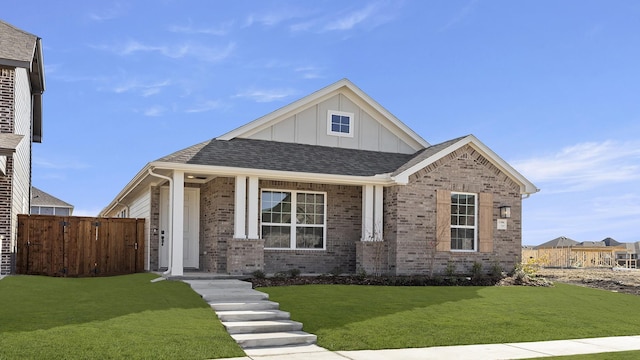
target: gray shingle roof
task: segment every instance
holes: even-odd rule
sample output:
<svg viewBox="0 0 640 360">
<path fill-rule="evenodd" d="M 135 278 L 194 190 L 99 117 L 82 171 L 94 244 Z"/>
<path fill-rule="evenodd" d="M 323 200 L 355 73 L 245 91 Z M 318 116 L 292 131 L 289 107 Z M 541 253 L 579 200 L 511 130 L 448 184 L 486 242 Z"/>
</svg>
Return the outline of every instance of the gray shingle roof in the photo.
<svg viewBox="0 0 640 360">
<path fill-rule="evenodd" d="M 437 144 L 436 144 L 424 149 L 417 153 L 407 162 L 395 170 L 393 175 L 399 174 L 426 159 L 434 155 L 440 151 L 452 145 L 467 136 L 463 136 L 458 138 L 457 138 Z"/>
<path fill-rule="evenodd" d="M 30 63 L 34 56 L 38 37 L 17 28 L 5 22 L 0 20 L 0 59 L 5 59 L 20 62 Z"/>
<path fill-rule="evenodd" d="M 32 187 L 32 195 L 31 206 L 43 206 L 64 207 L 73 208 L 73 205 L 72 205 L 57 198 L 35 187 Z"/>
<path fill-rule="evenodd" d="M 562 236 L 557 238 L 536 246 L 535 249 L 545 248 L 562 247 L 567 247 L 574 246 L 578 244 L 578 242 L 572 239 Z"/>
<path fill-rule="evenodd" d="M 219 140 L 215 139 L 192 146 L 159 159 L 157 161 L 190 164 L 298 172 L 340 175 L 367 176 L 393 172 L 411 159 L 414 155 L 338 148 L 281 142 L 235 138 L 231 140 Z"/>
</svg>

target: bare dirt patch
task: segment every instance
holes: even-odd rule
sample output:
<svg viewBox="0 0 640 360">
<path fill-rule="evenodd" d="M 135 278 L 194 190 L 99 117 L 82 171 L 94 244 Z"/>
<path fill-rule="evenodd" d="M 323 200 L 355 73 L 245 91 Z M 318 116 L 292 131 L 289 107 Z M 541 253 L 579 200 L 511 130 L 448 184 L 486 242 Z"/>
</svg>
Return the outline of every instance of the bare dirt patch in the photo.
<svg viewBox="0 0 640 360">
<path fill-rule="evenodd" d="M 565 283 L 618 292 L 631 294 L 640 295 L 640 270 L 635 269 L 611 268 L 564 269 L 557 269 L 547 268 L 538 270 L 536 275 L 547 279 L 554 282 Z"/>
</svg>

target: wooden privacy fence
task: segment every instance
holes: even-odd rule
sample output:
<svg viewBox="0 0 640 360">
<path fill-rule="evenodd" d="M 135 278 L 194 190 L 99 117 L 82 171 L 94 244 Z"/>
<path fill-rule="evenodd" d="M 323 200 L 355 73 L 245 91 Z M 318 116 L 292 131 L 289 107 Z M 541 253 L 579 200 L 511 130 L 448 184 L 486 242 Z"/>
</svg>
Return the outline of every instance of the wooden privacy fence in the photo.
<svg viewBox="0 0 640 360">
<path fill-rule="evenodd" d="M 82 277 L 82 276 L 108 276 L 140 272 L 144 270 L 144 219 L 71 217 L 40 215 L 18 215 L 17 260 L 17 274 Z"/>
</svg>

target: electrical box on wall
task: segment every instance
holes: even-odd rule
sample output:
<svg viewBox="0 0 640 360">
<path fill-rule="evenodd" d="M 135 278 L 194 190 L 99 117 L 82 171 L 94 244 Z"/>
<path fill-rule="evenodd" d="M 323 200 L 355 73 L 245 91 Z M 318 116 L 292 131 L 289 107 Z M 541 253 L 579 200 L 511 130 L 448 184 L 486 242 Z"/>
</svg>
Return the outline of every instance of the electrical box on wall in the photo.
<svg viewBox="0 0 640 360">
<path fill-rule="evenodd" d="M 497 229 L 500 230 L 507 230 L 507 219 L 497 219 Z"/>
</svg>

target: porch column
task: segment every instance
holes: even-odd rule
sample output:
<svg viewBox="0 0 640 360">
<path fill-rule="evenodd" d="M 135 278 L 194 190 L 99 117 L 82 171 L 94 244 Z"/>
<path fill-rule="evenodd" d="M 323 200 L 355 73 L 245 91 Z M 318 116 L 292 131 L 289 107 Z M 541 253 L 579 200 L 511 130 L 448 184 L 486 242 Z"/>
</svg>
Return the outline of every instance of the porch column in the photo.
<svg viewBox="0 0 640 360">
<path fill-rule="evenodd" d="M 258 224 L 259 216 L 259 181 L 258 177 L 249 177 L 248 186 L 248 209 L 247 213 L 248 221 L 248 239 L 259 239 L 259 228 Z"/>
<path fill-rule="evenodd" d="M 173 206 L 172 213 L 172 230 L 171 273 L 172 276 L 183 276 L 183 262 L 184 243 L 183 239 L 184 221 L 184 172 L 176 170 L 173 173 L 173 178 L 172 205 Z"/>
<path fill-rule="evenodd" d="M 384 228 L 383 219 L 383 186 L 377 184 L 374 188 L 374 222 L 373 226 L 374 234 L 374 241 L 383 241 L 383 233 Z"/>
<path fill-rule="evenodd" d="M 371 185 L 364 185 L 362 189 L 363 190 L 362 197 L 362 230 L 361 241 L 370 241 L 374 240 L 374 187 Z"/>
<path fill-rule="evenodd" d="M 247 191 L 246 176 L 236 176 L 235 183 L 235 195 L 234 218 L 234 239 L 246 239 L 246 199 Z"/>
</svg>

